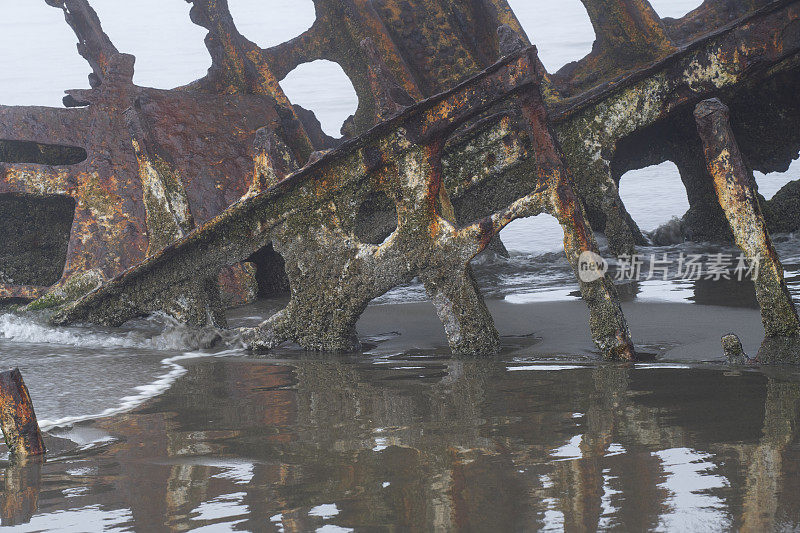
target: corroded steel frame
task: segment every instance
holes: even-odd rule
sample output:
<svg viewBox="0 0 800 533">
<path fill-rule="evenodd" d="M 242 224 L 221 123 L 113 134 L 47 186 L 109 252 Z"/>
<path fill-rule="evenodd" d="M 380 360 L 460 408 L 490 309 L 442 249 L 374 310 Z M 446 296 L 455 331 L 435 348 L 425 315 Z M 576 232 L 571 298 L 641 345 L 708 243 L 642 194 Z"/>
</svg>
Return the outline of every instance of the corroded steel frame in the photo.
<svg viewBox="0 0 800 533">
<path fill-rule="evenodd" d="M 399 125 L 392 117 L 417 101 L 429 97 L 413 109 L 453 95 L 453 87 L 488 67 L 504 54 L 529 42 L 505 0 L 479 0 L 475 2 L 316 0 L 317 22 L 300 37 L 269 49 L 261 49 L 238 32 L 225 0 L 192 0 L 191 20 L 209 30 L 205 41 L 213 60 L 207 77 L 169 92 L 138 87 L 132 83 L 134 58 L 115 49 L 87 0 L 45 0 L 62 10 L 79 39 L 79 51 L 92 66 L 91 90 L 67 91 L 68 110 L 0 107 L 0 139 L 28 143 L 46 153 L 52 145 L 85 149 L 87 161 L 56 166 L 45 161 L 0 163 L 0 194 L 61 195 L 74 198 L 76 206 L 64 275 L 54 287 L 0 283 L 0 299 L 39 298 L 30 308 L 59 307 L 146 259 L 169 253 L 171 243 L 202 227 L 207 232 L 215 216 L 244 195 L 246 204 L 289 176 L 309 176 L 298 167 L 321 168 L 359 142 L 379 142 L 382 129 Z M 583 235 L 576 249 L 588 249 L 590 229 L 565 223 L 579 218 L 581 200 L 593 229 L 606 232 L 613 252 L 628 252 L 645 240 L 618 195 L 619 172 L 668 159 L 678 160 L 694 211 L 721 218 L 696 134 L 685 135 L 684 118 L 700 99 L 723 95 L 732 104 L 732 126 L 750 168 L 777 169 L 800 150 L 800 138 L 790 126 L 800 110 L 788 95 L 800 82 L 800 2 L 796 0 L 710 0 L 681 19 L 660 19 L 647 0 L 583 0 L 598 37 L 591 55 L 549 75 L 534 56 L 530 57 L 544 105 L 541 109 L 493 86 L 468 96 L 469 117 L 424 145 L 430 153 L 418 154 L 409 165 L 425 175 L 403 174 L 406 180 L 433 179 L 440 196 L 428 201 L 436 208 L 420 221 L 442 219 L 455 228 L 466 228 L 538 189 L 543 162 L 536 125 L 552 124 L 559 168 L 570 168 L 572 183 L 553 211 L 571 235 Z M 328 58 L 342 65 L 359 95 L 359 110 L 343 127 L 344 139 L 326 137 L 312 113 L 290 103 L 279 83 L 297 64 Z M 151 307 L 164 310 L 189 323 L 225 325 L 220 306 L 254 297 L 254 266 L 239 263 L 221 273 L 188 279 L 146 305 L 113 310 L 102 320 L 110 322 Z M 428 288 L 458 352 L 491 351 L 497 339 L 478 296 L 461 318 L 470 326 L 459 325 L 451 299 L 477 295 L 468 264 L 456 263 L 457 282 L 445 293 L 431 281 Z M 355 298 L 329 341 L 324 339 L 328 320 L 315 316 L 319 334 L 281 333 L 276 337 L 308 337 L 307 346 L 340 349 L 355 345 L 344 333 L 371 292 Z M 290 256 L 301 230 L 258 243 L 268 252 L 269 271 L 282 271 L 283 259 L 274 250 Z M 594 323 L 595 337 L 608 356 L 624 355 L 625 335 L 610 343 Z M 348 235 L 360 234 L 358 220 L 336 220 L 315 220 L 319 226 L 336 225 Z M 454 340 L 464 328 L 486 333 L 475 349 Z M 372 230 L 375 237 L 390 233 L 396 224 L 384 215 Z M 352 190 L 333 198 L 334 203 L 351 202 L 350 216 L 361 197 Z M 768 209 L 767 223 L 785 228 L 775 211 Z M 751 113 L 751 94 L 757 94 L 760 113 Z M 778 135 L 763 126 L 775 120 L 780 124 Z M 382 190 L 397 206 L 397 192 Z M 790 191 L 772 201 L 783 206 Z M 608 327 L 624 330 L 615 318 Z M 408 274 L 426 270 L 418 264 Z"/>
<path fill-rule="evenodd" d="M 58 324 L 86 320 L 115 325 L 147 312 L 163 309 L 163 303 L 180 297 L 178 288 L 204 274 L 240 261 L 271 241 L 284 257 L 293 290 L 288 306 L 259 327 L 245 332 L 246 343 L 253 348 L 273 348 L 289 340 L 311 350 L 345 351 L 358 348 L 354 325 L 370 301 L 415 276 L 421 277 L 443 323 L 453 352 L 461 354 L 492 354 L 498 349 L 498 334 L 468 270 L 469 261 L 486 247 L 493 236 L 515 219 L 547 212 L 558 218 L 564 229 L 566 254 L 576 271 L 582 252 L 597 252 L 596 242 L 571 183 L 549 124 L 540 91 L 542 73 L 535 49 L 527 49 L 507 59 L 451 91 L 426 100 L 290 176 L 268 190 L 238 202 L 218 218 L 56 315 Z M 510 107 L 518 111 L 521 126 L 530 138 L 532 163 L 529 193 L 487 217 L 459 228 L 442 176 L 443 147 L 449 136 L 478 115 Z M 602 353 L 612 359 L 635 359 L 635 353 L 613 284 L 607 276 L 580 285 L 590 308 L 592 333 Z M 397 212 L 397 230 L 380 246 L 359 242 L 352 232 L 358 208 L 376 190 L 391 198 Z"/>
</svg>

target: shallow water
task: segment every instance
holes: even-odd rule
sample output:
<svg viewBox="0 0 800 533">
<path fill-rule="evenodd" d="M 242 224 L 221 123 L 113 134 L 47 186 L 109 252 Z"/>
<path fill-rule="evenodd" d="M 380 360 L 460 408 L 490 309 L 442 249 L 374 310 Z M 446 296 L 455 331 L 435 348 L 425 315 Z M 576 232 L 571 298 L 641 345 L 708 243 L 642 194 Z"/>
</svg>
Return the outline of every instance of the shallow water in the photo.
<svg viewBox="0 0 800 533">
<path fill-rule="evenodd" d="M 493 361 L 451 361 L 438 331 L 433 340 L 410 335 L 400 326 L 399 304 L 426 301 L 423 289 L 416 283 L 393 291 L 375 303 L 388 305 L 362 328 L 367 354 L 349 358 L 306 358 L 290 347 L 270 360 L 245 359 L 234 334 L 208 349 L 211 332 L 193 332 L 158 317 L 137 321 L 119 329 L 46 327 L 44 318 L 0 314 L 0 367 L 20 366 L 33 396 L 42 425 L 68 441 L 51 440 L 52 459 L 44 466 L 5 470 L 0 510 L 4 525 L 17 524 L 20 531 L 169 530 L 341 531 L 357 529 L 661 530 L 800 530 L 800 504 L 797 501 L 799 379 L 794 369 L 774 376 L 674 361 L 719 360 L 718 347 L 693 348 L 698 333 L 688 330 L 687 339 L 665 334 L 666 326 L 634 331 L 659 362 L 635 367 L 597 366 L 574 332 L 552 329 L 550 334 L 531 317 L 520 317 L 531 324 L 504 337 L 505 355 Z M 87 66 L 75 52 L 74 38 L 59 12 L 41 2 L 0 1 L 0 105 L 59 105 L 63 89 L 86 87 Z M 204 31 L 188 22 L 188 4 L 163 0 L 92 0 L 106 30 L 121 50 L 137 54 L 136 83 L 166 88 L 184 84 L 203 75 L 211 62 L 202 44 Z M 531 312 L 527 304 L 577 301 L 575 277 L 562 255 L 562 232 L 553 219 L 543 216 L 514 223 L 502 233 L 511 259 L 479 258 L 474 265 L 480 286 L 490 303 L 516 304 L 520 314 Z M 510 0 L 549 70 L 554 71 L 591 50 L 592 28 L 579 1 Z M 751 284 L 646 280 L 620 286 L 626 302 L 680 302 L 687 306 L 722 306 L 741 311 L 726 316 L 759 325 Z M 624 175 L 620 189 L 634 219 L 649 232 L 685 212 L 687 195 L 671 162 Z M 355 110 L 356 100 L 349 82 L 334 64 L 305 65 L 281 84 L 294 101 L 315 110 L 330 135 Z M 314 21 L 311 0 L 228 0 L 242 32 L 265 47 L 298 35 Z M 800 242 L 793 235 L 775 236 L 795 300 L 800 299 Z M 264 302 L 233 312 L 232 325 L 256 324 L 286 302 Z M 735 249 L 690 243 L 644 249 L 643 254 L 735 253 Z M 762 193 L 769 198 L 788 180 L 800 179 L 798 162 L 785 175 L 756 176 Z M 654 7 L 664 16 L 681 16 L 700 0 L 653 0 Z M 569 316 L 571 327 L 585 334 L 589 330 L 579 311 Z M 668 348 L 682 342 L 688 346 L 677 357 Z M 434 324 L 435 317 L 404 311 Z M 702 307 L 721 315 L 723 307 Z"/>
<path fill-rule="evenodd" d="M 211 531 L 485 530 L 552 531 L 668 531 L 791 530 L 800 527 L 798 420 L 800 416 L 800 383 L 796 374 L 773 376 L 754 371 L 737 372 L 715 367 L 552 364 L 523 360 L 455 361 L 440 357 L 388 358 L 319 358 L 261 361 L 226 358 L 190 361 L 186 372 L 171 389 L 139 410 L 94 424 L 90 434 L 103 445 L 37 466 L 6 470 L 2 509 L 4 525 L 28 523 L 18 531 L 79 530 L 181 531 L 196 528 Z M 79 439 L 89 431 L 80 425 L 61 436 Z M 39 503 L 34 517 L 29 516 L 34 499 Z"/>
</svg>

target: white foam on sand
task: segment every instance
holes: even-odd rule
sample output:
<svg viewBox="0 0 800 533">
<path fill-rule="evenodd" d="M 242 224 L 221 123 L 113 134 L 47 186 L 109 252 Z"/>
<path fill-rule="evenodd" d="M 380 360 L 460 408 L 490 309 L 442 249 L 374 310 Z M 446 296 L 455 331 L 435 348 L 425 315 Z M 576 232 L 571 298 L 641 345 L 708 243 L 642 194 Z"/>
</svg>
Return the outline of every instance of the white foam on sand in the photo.
<svg viewBox="0 0 800 533">
<path fill-rule="evenodd" d="M 186 373 L 186 369 L 178 362 L 186 360 L 210 356 L 206 353 L 192 352 L 165 359 L 161 363 L 167 371 L 148 384 L 135 387 L 136 394 L 130 395 L 120 399 L 117 406 L 106 409 L 98 414 L 73 417 L 66 417 L 55 420 L 40 420 L 39 425 L 44 432 L 82 422 L 121 414 L 133 410 L 149 400 L 166 392 L 176 380 Z"/>
</svg>

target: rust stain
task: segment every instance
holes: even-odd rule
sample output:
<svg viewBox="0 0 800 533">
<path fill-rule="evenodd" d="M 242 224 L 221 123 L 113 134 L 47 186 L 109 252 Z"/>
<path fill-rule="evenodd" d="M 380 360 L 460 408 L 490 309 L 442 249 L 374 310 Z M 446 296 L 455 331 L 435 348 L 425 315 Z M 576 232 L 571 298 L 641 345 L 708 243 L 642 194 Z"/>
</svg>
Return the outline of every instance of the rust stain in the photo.
<svg viewBox="0 0 800 533">
<path fill-rule="evenodd" d="M 44 455 L 46 451 L 43 439 L 38 424 L 29 392 L 18 369 L 0 373 L 0 425 L 7 445 L 13 456 L 20 459 Z"/>
</svg>

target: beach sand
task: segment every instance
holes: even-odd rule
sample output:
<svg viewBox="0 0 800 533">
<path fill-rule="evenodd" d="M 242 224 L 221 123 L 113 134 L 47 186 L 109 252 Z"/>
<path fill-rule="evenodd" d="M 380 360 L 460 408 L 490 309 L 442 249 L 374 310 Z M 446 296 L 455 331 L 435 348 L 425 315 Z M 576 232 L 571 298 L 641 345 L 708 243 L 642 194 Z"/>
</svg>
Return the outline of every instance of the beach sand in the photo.
<svg viewBox="0 0 800 533">
<path fill-rule="evenodd" d="M 751 308 L 730 307 L 690 304 L 631 301 L 622 305 L 638 350 L 649 359 L 656 355 L 659 361 L 678 362 L 724 361 L 720 341 L 722 335 L 733 332 L 740 336 L 748 353 L 755 356 L 763 339 L 764 333 L 759 311 Z M 599 357 L 590 335 L 588 307 L 578 299 L 573 302 L 539 302 L 518 304 L 500 300 L 486 301 L 505 344 L 503 355 L 573 358 Z M 367 343 L 376 338 L 381 340 L 376 347 L 367 351 L 373 354 L 396 354 L 416 350 L 431 351 L 447 349 L 446 337 L 432 305 L 428 303 L 370 306 L 358 324 L 359 336 Z"/>
</svg>

